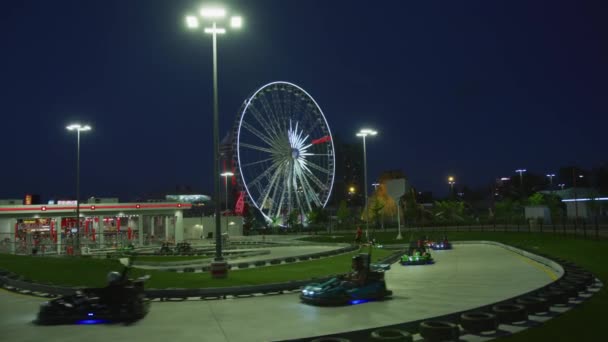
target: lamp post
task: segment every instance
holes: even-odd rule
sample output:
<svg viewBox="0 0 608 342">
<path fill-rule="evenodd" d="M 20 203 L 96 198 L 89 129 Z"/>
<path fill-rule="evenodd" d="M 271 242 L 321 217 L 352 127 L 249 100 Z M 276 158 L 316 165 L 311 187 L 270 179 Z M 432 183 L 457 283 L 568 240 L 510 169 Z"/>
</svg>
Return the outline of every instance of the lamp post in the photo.
<svg viewBox="0 0 608 342">
<path fill-rule="evenodd" d="M 546 174 L 546 175 L 549 179 L 550 183 L 550 188 L 552 192 L 553 190 L 553 177 L 557 176 L 554 174 Z"/>
<path fill-rule="evenodd" d="M 221 204 L 220 197 L 219 137 L 218 91 L 217 62 L 217 34 L 226 34 L 226 29 L 218 26 L 218 21 L 223 21 L 227 14 L 225 8 L 205 7 L 199 11 L 200 17 L 190 15 L 186 16 L 185 21 L 188 28 L 193 29 L 199 29 L 199 23 L 208 21 L 212 27 L 204 27 L 203 33 L 212 35 L 213 69 L 213 147 L 214 154 L 213 163 L 214 192 L 215 206 L 215 217 L 216 253 L 215 260 L 218 264 L 222 263 L 223 267 L 222 247 L 220 209 Z M 239 16 L 234 16 L 230 18 L 230 25 L 233 29 L 242 27 L 242 18 Z M 221 270 L 217 274 L 213 272 L 213 266 L 212 271 L 214 276 L 221 277 L 225 277 L 225 269 Z"/>
<path fill-rule="evenodd" d="M 76 235 L 76 253 L 80 254 L 80 238 L 79 240 L 80 232 L 80 209 L 79 211 L 80 203 L 80 136 L 81 132 L 89 131 L 92 129 L 90 125 L 72 124 L 65 128 L 70 131 L 76 131 L 77 139 L 77 151 L 76 174 Z"/>
<path fill-rule="evenodd" d="M 235 174 L 229 171 L 227 171 L 222 173 L 219 175 L 225 178 L 225 202 L 226 200 L 225 209 L 227 213 L 228 211 L 228 180 L 227 182 L 228 177 L 232 177 Z M 226 215 L 226 232 L 228 232 L 228 218 Z"/>
<path fill-rule="evenodd" d="M 455 178 L 453 176 L 449 176 L 448 179 L 448 183 L 450 186 L 450 197 L 453 197 L 453 189 L 455 182 Z"/>
<path fill-rule="evenodd" d="M 519 173 L 520 177 L 520 185 L 523 189 L 523 173 L 524 173 L 528 170 L 524 169 L 518 169 L 514 171 L 518 173 Z"/>
<path fill-rule="evenodd" d="M 377 191 L 377 189 L 380 185 L 380 183 L 372 183 L 373 188 L 374 186 L 374 191 Z"/>
<path fill-rule="evenodd" d="M 377 131 L 370 129 L 361 129 L 355 136 L 363 138 L 363 144 L 364 166 L 364 184 L 365 206 L 366 228 L 366 237 L 369 241 L 369 214 L 368 201 L 367 178 L 367 172 L 366 149 L 366 136 L 373 136 L 377 135 Z"/>
</svg>

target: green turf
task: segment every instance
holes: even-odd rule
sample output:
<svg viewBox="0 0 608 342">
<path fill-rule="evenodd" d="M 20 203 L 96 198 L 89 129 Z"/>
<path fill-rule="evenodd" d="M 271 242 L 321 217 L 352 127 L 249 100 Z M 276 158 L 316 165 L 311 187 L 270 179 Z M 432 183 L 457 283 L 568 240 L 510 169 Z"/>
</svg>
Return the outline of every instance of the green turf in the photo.
<svg viewBox="0 0 608 342">
<path fill-rule="evenodd" d="M 320 277 L 349 271 L 351 258 L 356 252 L 311 261 L 258 268 L 230 271 L 228 279 L 212 279 L 208 273 L 180 273 L 135 269 L 129 274 L 134 277 L 148 273 L 151 277 L 146 286 L 150 288 L 195 288 L 218 287 L 261 284 L 308 279 L 312 277 Z M 122 266 L 114 260 L 83 258 L 68 258 L 17 256 L 2 254 L 0 258 L 0 269 L 5 269 L 16 273 L 37 282 L 73 286 L 85 286 L 96 287 L 103 286 L 106 273 L 113 270 L 121 270 Z M 386 257 L 393 252 L 379 249 L 373 252 L 374 261 Z"/>
<path fill-rule="evenodd" d="M 144 256 L 140 255 L 136 257 L 136 262 L 149 263 L 173 262 L 179 261 L 200 260 L 209 259 L 212 257 L 194 256 L 184 256 L 172 255 L 168 256 L 152 255 L 148 255 Z"/>
<path fill-rule="evenodd" d="M 595 274 L 605 285 L 608 280 L 608 268 L 606 264 L 608 257 L 608 241 L 577 238 L 568 236 L 550 234 L 528 233 L 478 232 L 449 232 L 448 237 L 451 241 L 464 240 L 491 240 L 525 248 L 542 253 L 572 261 Z M 549 321 L 540 329 L 529 329 L 523 332 L 500 339 L 507 341 L 521 342 L 526 341 L 595 341 L 605 334 L 603 330 L 608 302 L 608 295 L 605 287 L 590 300 L 567 313 Z M 395 232 L 386 233 L 382 232 L 375 235 L 377 240 L 383 244 L 407 243 L 411 237 L 416 238 L 426 233 L 404 234 L 404 240 L 395 240 Z M 352 239 L 352 234 L 334 234 L 341 237 L 333 237 L 329 235 L 306 238 L 306 240 L 324 242 L 344 242 Z M 444 232 L 428 233 L 430 239 L 440 239 Z"/>
</svg>

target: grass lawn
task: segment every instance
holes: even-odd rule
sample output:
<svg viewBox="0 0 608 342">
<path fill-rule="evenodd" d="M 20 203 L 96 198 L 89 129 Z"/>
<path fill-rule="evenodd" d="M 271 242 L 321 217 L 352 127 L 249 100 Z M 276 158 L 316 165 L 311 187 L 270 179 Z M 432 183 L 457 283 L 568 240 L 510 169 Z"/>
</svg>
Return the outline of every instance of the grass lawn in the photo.
<svg viewBox="0 0 608 342">
<path fill-rule="evenodd" d="M 592 272 L 604 283 L 608 285 L 608 240 L 588 240 L 560 235 L 531 233 L 473 232 L 449 232 L 448 237 L 451 241 L 464 240 L 492 240 L 537 251 L 572 261 Z M 501 340 L 517 342 L 524 341 L 592 341 L 601 340 L 605 333 L 603 329 L 608 305 L 608 295 L 605 287 L 590 300 L 567 313 L 549 321 L 541 328 L 535 328 L 501 339 Z M 395 232 L 386 233 L 381 232 L 376 234 L 376 238 L 382 244 L 407 243 L 410 237 L 410 233 L 404 234 L 404 240 L 395 240 Z M 329 235 L 306 238 L 306 240 L 324 242 L 343 242 L 352 239 L 353 234 L 345 233 L 339 238 L 333 238 Z M 430 239 L 438 239 L 443 235 L 439 233 L 428 233 Z M 415 233 L 414 238 L 419 236 L 423 233 Z"/>
<path fill-rule="evenodd" d="M 136 257 L 135 263 L 140 262 L 149 262 L 153 263 L 170 262 L 182 261 L 197 260 L 211 259 L 211 257 L 195 256 L 187 256 L 171 255 L 167 256 L 153 255 L 140 255 Z"/>
<path fill-rule="evenodd" d="M 230 272 L 227 279 L 212 279 L 209 273 L 178 273 L 135 269 L 129 274 L 133 277 L 145 274 L 151 275 L 151 279 L 146 284 L 148 288 L 194 288 L 217 287 L 244 285 L 253 285 L 307 279 L 314 277 L 320 277 L 350 271 L 351 257 L 358 252 L 354 252 L 317 260 L 259 268 L 246 269 Z M 68 258 L 20 256 L 0 254 L 0 268 L 11 271 L 37 282 L 73 286 L 99 287 L 105 285 L 105 276 L 109 271 L 116 270 L 120 271 L 123 267 L 116 260 L 82 258 Z M 377 249 L 372 253 L 375 261 L 390 255 L 392 251 Z"/>
</svg>

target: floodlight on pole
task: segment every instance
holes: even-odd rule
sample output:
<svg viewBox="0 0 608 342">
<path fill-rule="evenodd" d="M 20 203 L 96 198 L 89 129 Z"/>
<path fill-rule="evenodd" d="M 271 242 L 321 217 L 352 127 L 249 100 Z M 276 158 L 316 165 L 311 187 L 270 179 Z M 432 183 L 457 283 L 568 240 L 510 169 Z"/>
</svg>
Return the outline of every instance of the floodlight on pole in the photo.
<svg viewBox="0 0 608 342">
<path fill-rule="evenodd" d="M 448 183 L 450 186 L 450 196 L 452 196 L 453 192 L 453 187 L 455 183 L 455 178 L 453 176 L 449 176 L 448 179 Z"/>
<path fill-rule="evenodd" d="M 80 209 L 79 211 L 80 203 L 80 136 L 81 132 L 91 131 L 92 127 L 88 125 L 83 125 L 76 123 L 67 126 L 66 129 L 70 131 L 76 131 L 77 135 L 77 150 L 76 173 L 76 250 L 79 255 L 80 253 Z"/>
<path fill-rule="evenodd" d="M 523 186 L 523 173 L 524 173 L 528 170 L 524 169 L 518 169 L 514 171 L 518 173 L 519 173 L 520 177 L 520 186 L 524 187 Z"/>
<path fill-rule="evenodd" d="M 557 176 L 554 174 L 547 174 L 546 176 L 548 177 L 550 181 L 550 185 L 552 186 L 553 177 Z"/>
<path fill-rule="evenodd" d="M 369 239 L 369 210 L 368 201 L 367 178 L 367 168 L 366 145 L 366 136 L 373 136 L 377 135 L 377 131 L 368 128 L 364 128 L 359 131 L 356 135 L 358 137 L 362 137 L 363 141 L 364 169 L 364 184 L 365 206 L 366 228 L 366 238 Z"/>
<path fill-rule="evenodd" d="M 190 16 L 186 16 L 185 20 L 188 28 L 194 29 L 199 27 L 199 22 L 197 17 L 189 15 Z"/>
<path fill-rule="evenodd" d="M 230 26 L 233 28 L 241 28 L 242 26 L 242 17 L 238 16 L 232 16 L 230 20 Z"/>
<path fill-rule="evenodd" d="M 217 59 L 217 38 L 218 34 L 226 34 L 226 28 L 218 27 L 218 23 L 225 23 L 225 17 L 228 15 L 226 9 L 218 7 L 204 7 L 199 10 L 200 19 L 193 16 L 186 16 L 186 22 L 190 28 L 198 27 L 199 22 L 208 22 L 212 26 L 204 28 L 203 32 L 212 35 L 213 93 L 213 167 L 214 190 L 215 212 L 216 255 L 214 261 L 211 266 L 211 272 L 213 277 L 226 277 L 227 264 L 224 260 L 222 254 L 221 220 L 220 218 L 221 212 L 220 208 L 221 204 L 220 197 L 220 183 L 221 179 L 219 161 L 220 161 L 219 144 L 219 115 L 218 92 Z M 238 24 L 242 25 L 242 19 L 236 19 L 230 18 L 231 27 L 240 27 Z"/>
<path fill-rule="evenodd" d="M 199 13 L 201 17 L 206 18 L 222 18 L 226 16 L 226 10 L 223 8 L 215 8 L 210 7 L 206 8 L 202 8 Z"/>
</svg>

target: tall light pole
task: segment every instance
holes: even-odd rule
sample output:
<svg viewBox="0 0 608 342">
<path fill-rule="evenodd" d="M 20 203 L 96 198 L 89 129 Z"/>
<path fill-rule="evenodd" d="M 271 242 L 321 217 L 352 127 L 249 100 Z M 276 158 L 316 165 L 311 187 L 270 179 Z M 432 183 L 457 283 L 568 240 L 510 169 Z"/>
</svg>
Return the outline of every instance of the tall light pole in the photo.
<svg viewBox="0 0 608 342">
<path fill-rule="evenodd" d="M 524 173 L 528 170 L 524 169 L 518 169 L 514 171 L 518 173 L 519 173 L 520 177 L 520 185 L 522 188 L 523 190 L 523 173 Z"/>
<path fill-rule="evenodd" d="M 373 188 L 374 186 L 374 191 L 377 191 L 377 189 L 380 185 L 380 183 L 372 183 Z"/>
<path fill-rule="evenodd" d="M 203 33 L 212 35 L 213 69 L 213 139 L 214 143 L 213 174 L 214 182 L 215 216 L 216 253 L 215 260 L 220 267 L 225 267 L 225 263 L 223 263 L 222 248 L 220 208 L 221 204 L 220 197 L 219 137 L 218 91 L 217 68 L 217 34 L 226 34 L 226 28 L 218 27 L 217 23 L 224 20 L 227 14 L 225 8 L 209 7 L 203 7 L 199 13 L 201 20 L 196 16 L 189 15 L 185 17 L 186 25 L 191 29 L 198 29 L 201 21 L 208 21 L 213 26 L 204 28 Z M 241 28 L 243 19 L 239 16 L 234 16 L 230 18 L 230 26 L 233 28 Z M 225 269 L 217 273 L 213 273 L 213 264 L 212 267 L 212 273 L 218 277 L 225 277 Z"/>
<path fill-rule="evenodd" d="M 368 200 L 367 177 L 367 169 L 366 146 L 366 136 L 373 136 L 377 135 L 377 131 L 370 129 L 361 129 L 355 136 L 363 138 L 363 144 L 364 166 L 364 184 L 365 206 L 366 228 L 366 238 L 369 239 L 369 215 Z"/>
<path fill-rule="evenodd" d="M 226 200 L 225 209 L 227 213 L 228 211 L 228 177 L 232 177 L 235 174 L 229 171 L 227 171 L 222 173 L 219 175 L 225 178 L 225 202 Z M 228 218 L 226 215 L 226 232 L 228 232 Z"/>
<path fill-rule="evenodd" d="M 450 197 L 454 196 L 453 195 L 453 189 L 455 182 L 455 178 L 453 176 L 449 176 L 448 179 L 448 183 L 450 186 Z"/>
<path fill-rule="evenodd" d="M 546 175 L 549 179 L 550 183 L 550 188 L 552 192 L 553 186 L 553 177 L 557 176 L 554 174 L 546 174 Z"/>
<path fill-rule="evenodd" d="M 80 209 L 79 211 L 80 203 L 80 136 L 81 132 L 89 131 L 92 129 L 90 125 L 72 124 L 65 128 L 70 131 L 76 131 L 77 135 L 77 150 L 76 173 L 76 235 L 76 253 L 80 254 L 80 238 L 79 240 L 80 232 Z"/>
</svg>

